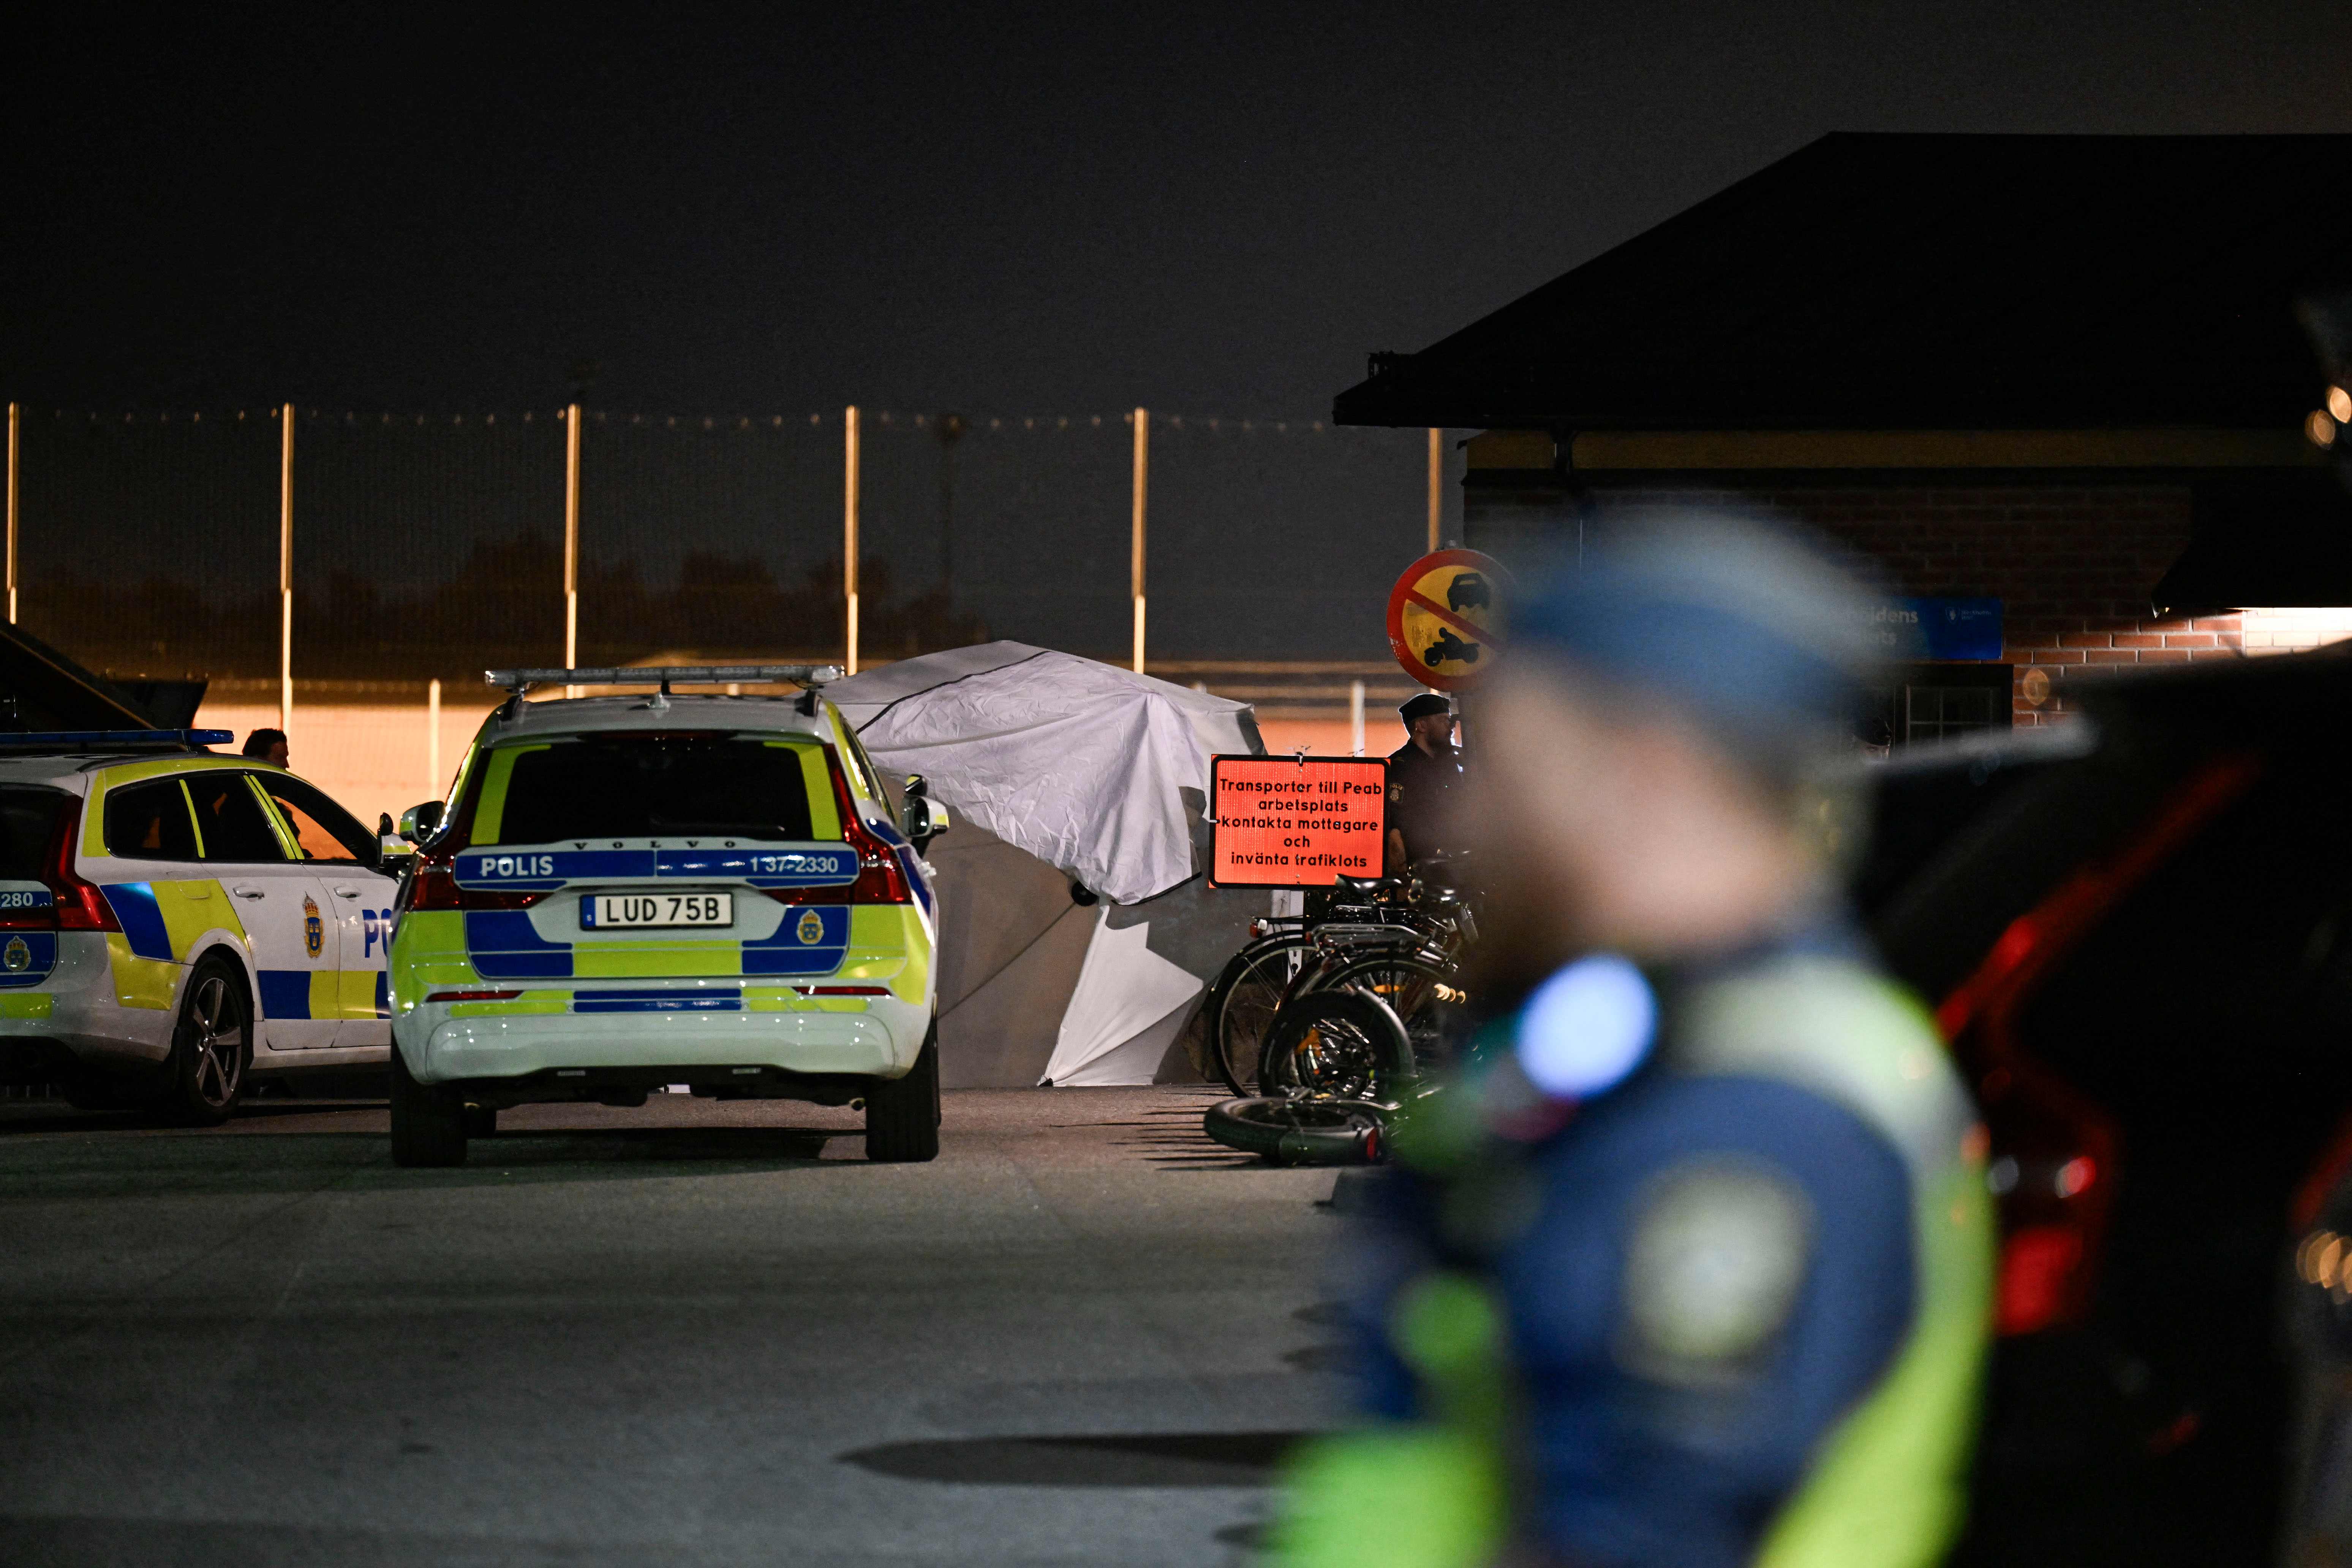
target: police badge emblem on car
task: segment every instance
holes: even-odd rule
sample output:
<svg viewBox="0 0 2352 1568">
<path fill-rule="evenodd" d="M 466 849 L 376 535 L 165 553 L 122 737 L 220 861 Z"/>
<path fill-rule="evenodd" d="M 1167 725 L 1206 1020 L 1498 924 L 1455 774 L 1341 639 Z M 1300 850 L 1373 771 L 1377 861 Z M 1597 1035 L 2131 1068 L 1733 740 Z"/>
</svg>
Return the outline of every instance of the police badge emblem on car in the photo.
<svg viewBox="0 0 2352 1568">
<path fill-rule="evenodd" d="M 307 895 L 303 898 L 304 919 L 304 939 L 308 955 L 315 959 L 320 955 L 323 943 L 323 926 L 319 908 L 314 900 Z"/>
<path fill-rule="evenodd" d="M 10 973 L 20 973 L 30 967 L 32 957 L 29 944 L 20 936 L 10 938 L 4 950 L 0 950 L 0 965 Z"/>
<path fill-rule="evenodd" d="M 813 945 L 822 942 L 824 932 L 823 919 L 814 909 L 804 910 L 796 926 L 796 935 L 801 943 Z"/>
</svg>

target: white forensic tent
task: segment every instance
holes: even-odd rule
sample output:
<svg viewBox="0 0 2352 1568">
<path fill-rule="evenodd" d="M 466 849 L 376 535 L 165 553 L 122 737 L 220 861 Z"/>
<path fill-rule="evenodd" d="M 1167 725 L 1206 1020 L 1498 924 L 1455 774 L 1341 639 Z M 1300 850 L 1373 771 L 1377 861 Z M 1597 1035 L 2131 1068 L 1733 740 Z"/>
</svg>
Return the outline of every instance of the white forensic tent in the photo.
<svg viewBox="0 0 2352 1568">
<path fill-rule="evenodd" d="M 1263 752 L 1249 706 L 1054 650 L 1001 641 L 900 661 L 828 686 L 826 693 L 886 773 L 925 774 L 953 825 L 929 849 L 940 879 L 940 1017 L 943 1081 L 950 1085 L 1146 1083 L 1164 1075 L 1204 985 L 1261 906 L 1250 894 L 1216 895 L 1196 879 L 1210 754 Z"/>
</svg>

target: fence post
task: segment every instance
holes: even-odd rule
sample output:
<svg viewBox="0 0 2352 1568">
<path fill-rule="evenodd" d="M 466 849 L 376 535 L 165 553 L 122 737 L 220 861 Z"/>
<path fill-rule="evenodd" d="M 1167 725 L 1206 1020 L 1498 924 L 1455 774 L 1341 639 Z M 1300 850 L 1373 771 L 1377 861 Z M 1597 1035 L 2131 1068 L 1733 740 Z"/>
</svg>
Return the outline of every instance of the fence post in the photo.
<svg viewBox="0 0 2352 1568">
<path fill-rule="evenodd" d="M 1349 698 L 1350 706 L 1351 755 L 1361 757 L 1365 745 L 1365 682 L 1360 679 L 1351 680 Z"/>
<path fill-rule="evenodd" d="M 445 787 L 441 773 L 440 741 L 440 715 L 442 686 L 438 678 L 428 682 L 427 703 L 427 797 L 431 797 Z"/>
<path fill-rule="evenodd" d="M 1133 412 L 1132 503 L 1131 508 L 1131 588 L 1133 613 L 1132 668 L 1135 673 L 1142 674 L 1145 668 L 1146 633 L 1146 528 L 1149 454 L 1147 410 L 1139 405 Z"/>
<path fill-rule="evenodd" d="M 859 609 L 858 572 L 860 481 L 859 411 L 855 405 L 845 407 L 844 542 L 845 612 L 845 673 L 855 676 L 858 668 Z"/>
<path fill-rule="evenodd" d="M 283 405 L 280 474 L 280 557 L 279 587 L 281 597 L 280 697 L 279 729 L 290 735 L 293 692 L 291 657 L 293 632 L 292 526 L 293 515 L 293 463 L 296 409 L 289 400 Z"/>
<path fill-rule="evenodd" d="M 8 405 L 7 458 L 5 494 L 5 578 L 7 619 L 10 626 L 16 624 L 18 617 L 17 544 L 18 537 L 19 405 L 12 401 Z"/>
<path fill-rule="evenodd" d="M 569 405 L 566 414 L 567 432 L 564 553 L 563 566 L 565 605 L 564 668 L 568 669 L 578 667 L 576 642 L 577 618 L 577 572 L 582 409 L 576 401 Z M 578 697 L 580 688 L 568 685 L 566 697 Z"/>
<path fill-rule="evenodd" d="M 1427 550 L 1433 554 L 1440 547 L 1441 542 L 1443 452 L 1443 434 L 1440 428 L 1431 427 L 1427 433 Z"/>
</svg>

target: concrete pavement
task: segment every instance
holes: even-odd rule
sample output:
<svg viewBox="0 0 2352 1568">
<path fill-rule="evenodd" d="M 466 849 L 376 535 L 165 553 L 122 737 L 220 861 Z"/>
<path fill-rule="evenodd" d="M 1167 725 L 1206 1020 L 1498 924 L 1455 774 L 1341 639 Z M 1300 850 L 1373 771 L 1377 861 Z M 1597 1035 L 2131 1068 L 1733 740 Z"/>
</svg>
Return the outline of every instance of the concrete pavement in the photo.
<svg viewBox="0 0 2352 1568">
<path fill-rule="evenodd" d="M 1198 1135 L 1198 1089 L 950 1092 L 942 1157 L 930 1166 L 868 1166 L 849 1112 L 657 1098 L 645 1110 L 526 1107 L 458 1171 L 399 1172 L 388 1163 L 383 1108 L 265 1101 L 217 1131 L 165 1131 L 39 1104 L 0 1108 L 0 1560 L 14 1564 L 1223 1563 L 1245 1562 L 1271 1460 L 1288 1435 L 1329 1421 L 1321 1268 L 1339 1220 L 1318 1206 L 1332 1173 L 1276 1171 L 1229 1155 Z"/>
</svg>

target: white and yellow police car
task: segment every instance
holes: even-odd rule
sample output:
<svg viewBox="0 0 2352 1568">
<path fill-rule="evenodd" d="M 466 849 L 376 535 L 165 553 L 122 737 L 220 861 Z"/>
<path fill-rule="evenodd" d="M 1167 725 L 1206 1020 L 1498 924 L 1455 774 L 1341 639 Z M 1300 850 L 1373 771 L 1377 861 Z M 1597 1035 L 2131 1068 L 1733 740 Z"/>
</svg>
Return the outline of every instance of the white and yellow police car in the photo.
<svg viewBox="0 0 2352 1568">
<path fill-rule="evenodd" d="M 256 1079 L 316 1068 L 382 1066 L 391 1039 L 385 968 L 395 890 L 377 837 L 317 788 L 267 763 L 208 752 L 232 736 L 218 731 L 131 731 L 0 736 L 0 1077 L 59 1083 L 79 1106 L 163 1105 L 188 1121 L 223 1121 Z"/>
<path fill-rule="evenodd" d="M 929 1161 L 939 1148 L 934 886 L 921 850 L 946 818 L 917 791 L 897 805 L 852 731 L 814 686 L 832 670 L 757 667 L 490 672 L 514 693 L 478 732 L 446 800 L 413 809 L 402 829 L 421 841 L 399 903 L 392 952 L 394 1159 L 405 1165 L 456 1164 L 504 1106 L 565 1100 L 641 1106 L 651 1090 L 686 1083 L 698 1095 L 863 1104 L 869 1159 Z M 672 695 L 674 683 L 812 682 L 798 697 Z M 532 687 L 658 684 L 657 693 L 525 701 Z"/>
</svg>

